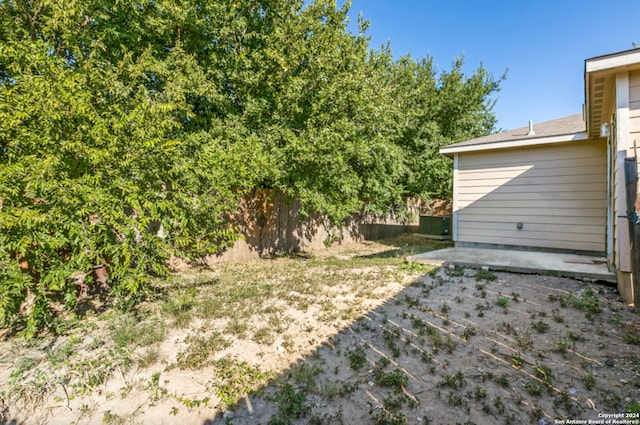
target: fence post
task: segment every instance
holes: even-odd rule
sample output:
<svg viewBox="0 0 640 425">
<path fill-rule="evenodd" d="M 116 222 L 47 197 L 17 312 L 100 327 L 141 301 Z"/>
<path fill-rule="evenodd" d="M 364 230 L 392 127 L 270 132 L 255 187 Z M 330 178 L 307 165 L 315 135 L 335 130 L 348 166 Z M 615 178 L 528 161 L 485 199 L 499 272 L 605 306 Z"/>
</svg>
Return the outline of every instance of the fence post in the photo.
<svg viewBox="0 0 640 425">
<path fill-rule="evenodd" d="M 629 237 L 631 244 L 631 268 L 632 272 L 631 285 L 631 300 L 636 306 L 640 306 L 640 216 L 637 214 L 640 213 L 640 200 L 638 196 L 638 171 L 637 156 L 625 158 L 624 163 L 627 215 L 629 230 Z"/>
</svg>

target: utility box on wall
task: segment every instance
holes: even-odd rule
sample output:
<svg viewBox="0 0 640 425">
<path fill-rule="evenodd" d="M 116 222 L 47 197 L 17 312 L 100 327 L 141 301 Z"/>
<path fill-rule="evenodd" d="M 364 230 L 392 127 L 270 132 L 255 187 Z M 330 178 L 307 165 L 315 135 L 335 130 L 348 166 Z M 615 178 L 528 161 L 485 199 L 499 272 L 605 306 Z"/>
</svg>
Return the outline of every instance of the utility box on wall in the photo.
<svg viewBox="0 0 640 425">
<path fill-rule="evenodd" d="M 445 216 L 423 216 L 421 215 L 419 219 L 419 226 L 418 233 L 423 236 L 435 239 L 447 240 L 451 238 L 451 217 Z"/>
</svg>

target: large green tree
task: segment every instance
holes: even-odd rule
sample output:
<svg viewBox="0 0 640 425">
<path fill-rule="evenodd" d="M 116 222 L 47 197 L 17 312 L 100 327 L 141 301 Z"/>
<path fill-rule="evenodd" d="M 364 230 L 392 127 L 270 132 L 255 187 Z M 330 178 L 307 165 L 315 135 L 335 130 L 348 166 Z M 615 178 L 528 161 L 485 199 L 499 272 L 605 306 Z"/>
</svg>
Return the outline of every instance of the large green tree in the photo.
<svg viewBox="0 0 640 425">
<path fill-rule="evenodd" d="M 395 119 L 398 136 L 393 140 L 402 147 L 405 172 L 402 182 L 405 196 L 450 199 L 452 187 L 452 168 L 449 160 L 438 153 L 440 147 L 457 142 L 487 135 L 494 129 L 496 118 L 493 112 L 495 101 L 492 96 L 499 88 L 499 84 L 506 76 L 496 79 L 481 66 L 470 77 L 466 77 L 462 71 L 464 63 L 462 58 L 456 59 L 450 70 L 437 73 L 431 58 L 422 59 L 417 61 L 409 57 L 403 57 L 393 63 L 392 67 L 391 84 L 393 88 L 392 98 L 396 100 Z"/>
<path fill-rule="evenodd" d="M 0 323 L 23 323 L 28 334 L 53 321 L 51 300 L 73 311 L 83 290 L 96 288 L 94 269 L 108 270 L 110 290 L 125 297 L 139 292 L 151 274 L 162 274 L 168 255 L 197 256 L 221 250 L 233 242 L 237 232 L 227 224 L 240 196 L 255 187 L 273 187 L 301 200 L 307 212 L 321 213 L 336 223 L 355 213 L 367 211 L 383 214 L 399 207 L 407 196 L 446 196 L 449 192 L 450 166 L 436 153 L 441 145 L 490 132 L 495 122 L 490 98 L 499 85 L 482 67 L 466 78 L 460 60 L 448 71 L 437 73 L 430 59 L 393 58 L 390 48 L 372 50 L 365 32 L 368 22 L 360 20 L 358 35 L 347 31 L 349 2 L 339 8 L 335 0 L 101 0 L 0 0 Z"/>
<path fill-rule="evenodd" d="M 104 266 L 117 293 L 134 294 L 152 273 L 163 273 L 163 261 L 170 253 L 200 255 L 224 248 L 236 236 L 225 220 L 242 193 L 255 185 L 256 170 L 264 164 L 259 143 L 233 116 L 217 111 L 232 107 L 226 86 L 197 61 L 203 46 L 194 46 L 192 53 L 177 35 L 181 10 L 168 9 L 155 2 L 35 1 L 0 2 L 0 65 L 3 69 L 0 90 L 0 192 L 0 318 L 5 323 L 18 316 L 21 305 L 29 333 L 50 320 L 49 300 L 58 299 L 73 309 L 82 283 L 91 283 L 90 270 Z"/>
</svg>

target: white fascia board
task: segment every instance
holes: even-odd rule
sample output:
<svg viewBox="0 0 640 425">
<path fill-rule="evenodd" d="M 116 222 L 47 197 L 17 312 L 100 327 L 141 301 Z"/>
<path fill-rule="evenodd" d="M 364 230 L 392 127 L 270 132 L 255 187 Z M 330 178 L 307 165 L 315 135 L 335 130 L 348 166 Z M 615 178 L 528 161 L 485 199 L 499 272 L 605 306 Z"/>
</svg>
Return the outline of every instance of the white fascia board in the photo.
<svg viewBox="0 0 640 425">
<path fill-rule="evenodd" d="M 458 154 L 454 154 L 453 182 L 453 189 L 452 212 L 452 239 L 455 243 L 458 238 L 458 194 L 459 172 L 459 158 Z"/>
<path fill-rule="evenodd" d="M 548 144 L 585 140 L 589 139 L 587 131 L 579 133 L 555 136 L 508 141 L 471 145 L 455 147 L 444 147 L 440 148 L 440 153 L 448 156 L 452 154 L 458 153 L 499 149 L 523 147 Z"/>
<path fill-rule="evenodd" d="M 640 64 L 640 49 L 635 49 L 635 50 L 589 59 L 585 61 L 586 72 L 589 73 L 607 70 L 634 65 Z"/>
</svg>

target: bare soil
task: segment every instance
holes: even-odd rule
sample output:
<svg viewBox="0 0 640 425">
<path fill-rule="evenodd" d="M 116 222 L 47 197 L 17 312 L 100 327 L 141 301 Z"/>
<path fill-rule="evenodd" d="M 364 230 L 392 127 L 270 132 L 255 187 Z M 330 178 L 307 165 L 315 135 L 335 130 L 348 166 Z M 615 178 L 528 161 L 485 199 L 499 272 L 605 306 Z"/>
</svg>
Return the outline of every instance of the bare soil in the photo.
<svg viewBox="0 0 640 425">
<path fill-rule="evenodd" d="M 445 247 L 408 236 L 388 241 L 338 246 L 318 253 L 216 266 L 213 270 L 193 269 L 157 284 L 148 301 L 132 309 L 114 309 L 85 317 L 61 335 L 45 335 L 33 342 L 5 334 L 0 347 L 0 423 L 22 424 L 117 423 L 152 424 L 507 424 L 552 424 L 563 418 L 597 419 L 603 414 L 637 412 L 640 407 L 640 314 L 624 304 L 615 289 L 600 283 L 548 276 L 515 274 L 468 269 L 430 268 L 402 261 L 417 250 Z"/>
</svg>

